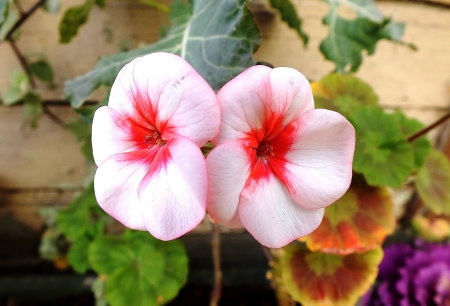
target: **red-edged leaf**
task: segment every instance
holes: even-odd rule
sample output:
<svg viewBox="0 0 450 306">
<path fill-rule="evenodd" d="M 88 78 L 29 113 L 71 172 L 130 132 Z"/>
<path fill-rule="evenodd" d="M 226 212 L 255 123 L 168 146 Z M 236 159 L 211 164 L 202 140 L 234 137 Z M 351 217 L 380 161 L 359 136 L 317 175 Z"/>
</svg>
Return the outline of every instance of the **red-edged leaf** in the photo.
<svg viewBox="0 0 450 306">
<path fill-rule="evenodd" d="M 310 251 L 304 246 L 300 244 L 291 244 L 284 248 L 280 253 L 279 264 L 274 266 L 281 269 L 281 274 L 284 286 L 294 300 L 299 302 L 303 305 L 313 306 L 317 305 L 324 306 L 347 306 L 354 305 L 359 297 L 363 295 L 370 287 L 376 278 L 378 271 L 378 266 L 383 256 L 382 248 L 378 248 L 361 254 L 352 254 L 344 256 Z"/>
<path fill-rule="evenodd" d="M 375 187 L 369 186 L 364 182 L 354 180 L 350 188 L 343 197 L 325 209 L 325 214 L 322 222 L 316 230 L 302 239 L 312 251 L 318 251 L 337 254 L 347 254 L 357 252 L 364 252 L 376 248 L 381 245 L 387 235 L 391 233 L 395 226 L 395 219 L 392 200 L 386 188 Z"/>
</svg>

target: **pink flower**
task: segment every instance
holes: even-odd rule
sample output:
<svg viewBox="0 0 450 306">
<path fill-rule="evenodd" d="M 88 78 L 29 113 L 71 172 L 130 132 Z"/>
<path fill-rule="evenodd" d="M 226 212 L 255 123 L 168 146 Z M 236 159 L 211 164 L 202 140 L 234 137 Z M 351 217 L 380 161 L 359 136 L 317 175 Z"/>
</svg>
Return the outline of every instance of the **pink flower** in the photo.
<svg viewBox="0 0 450 306">
<path fill-rule="evenodd" d="M 98 203 L 106 212 L 128 227 L 139 230 L 147 230 L 154 236 L 162 240 L 168 240 L 176 238 L 196 227 L 205 215 L 207 196 L 207 177 L 205 160 L 199 147 L 217 134 L 220 121 L 220 110 L 213 90 L 199 74 L 186 62 L 180 57 L 165 53 L 154 53 L 134 60 L 125 66 L 119 73 L 112 87 L 108 106 L 101 107 L 95 113 L 92 131 L 92 138 L 94 158 L 98 167 L 94 181 L 95 192 Z"/>
<path fill-rule="evenodd" d="M 348 188 L 352 177 L 352 164 L 355 142 L 355 132 L 353 126 L 341 115 L 332 111 L 321 109 L 315 109 L 310 85 L 304 76 L 295 70 L 288 68 L 277 68 L 273 69 L 263 66 L 255 66 L 245 71 L 226 84 L 217 94 L 222 116 L 219 134 L 212 142 L 217 146 L 206 158 L 209 179 L 208 212 L 214 221 L 230 227 L 245 227 L 261 244 L 273 248 L 279 248 L 302 236 L 309 234 L 319 225 L 323 217 L 324 208 L 342 196 Z"/>
</svg>

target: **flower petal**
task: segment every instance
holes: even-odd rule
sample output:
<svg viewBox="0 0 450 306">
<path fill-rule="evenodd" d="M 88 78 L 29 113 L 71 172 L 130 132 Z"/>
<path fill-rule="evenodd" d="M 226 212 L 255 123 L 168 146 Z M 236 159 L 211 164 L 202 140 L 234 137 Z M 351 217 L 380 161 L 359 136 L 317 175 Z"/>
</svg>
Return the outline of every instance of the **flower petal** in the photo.
<svg viewBox="0 0 450 306">
<path fill-rule="evenodd" d="M 287 123 L 296 118 L 302 113 L 314 107 L 310 84 L 302 74 L 292 68 L 278 68 L 272 69 L 265 66 L 255 66 L 248 69 L 230 81 L 218 92 L 217 97 L 221 108 L 222 120 L 219 135 L 213 140 L 216 144 L 243 139 L 250 139 L 257 142 L 271 135 L 277 135 Z"/>
<path fill-rule="evenodd" d="M 283 159 L 270 159 L 271 167 L 287 188 L 294 201 L 305 208 L 315 209 L 327 206 L 342 196 L 350 186 L 352 175 L 352 164 L 355 142 L 355 132 L 353 126 L 341 115 L 332 111 L 321 109 L 316 109 L 304 113 L 290 128 L 285 130 L 276 140 L 278 142 L 291 144 Z"/>
<path fill-rule="evenodd" d="M 136 59 L 129 63 L 120 71 L 112 88 L 108 106 L 116 110 L 142 126 L 161 132 L 164 139 L 170 139 L 176 136 L 184 136 L 200 146 L 212 138 L 218 133 L 220 118 L 220 112 L 215 93 L 206 81 L 184 60 L 180 57 L 169 53 L 154 53 Z"/>
<path fill-rule="evenodd" d="M 149 164 L 155 154 L 156 149 L 149 149 L 113 155 L 100 164 L 96 172 L 94 179 L 94 188 L 97 201 L 104 211 L 129 228 L 140 230 L 147 230 L 143 218 L 137 191 L 141 182 L 148 170 Z"/>
<path fill-rule="evenodd" d="M 105 106 L 98 109 L 95 113 L 92 129 L 92 142 L 94 159 L 97 165 L 99 165 L 109 157 L 114 154 L 144 149 L 148 146 L 144 142 L 145 136 L 148 132 L 147 130 L 127 119 L 110 107 Z"/>
<path fill-rule="evenodd" d="M 241 222 L 254 238 L 262 244 L 270 248 L 279 248 L 284 246 L 296 239 L 310 233 L 319 226 L 324 213 L 324 209 L 312 210 L 300 207 L 291 198 L 289 193 L 283 185 L 281 181 L 273 175 L 263 159 L 259 159 L 252 171 L 252 174 L 241 194 L 239 209 L 239 214 Z"/>
<path fill-rule="evenodd" d="M 169 240 L 174 239 L 193 229 L 201 222 L 205 215 L 207 191 L 207 177 L 205 160 L 199 148 L 192 142 L 184 138 L 178 137 L 170 141 L 164 146 L 160 147 L 151 167 L 141 184 L 138 192 L 144 221 L 148 230 L 152 235 L 161 240 Z"/>
<path fill-rule="evenodd" d="M 280 67 L 273 69 L 270 73 L 271 105 L 272 109 L 276 105 L 284 105 L 283 110 L 284 116 L 283 121 L 283 125 L 287 124 L 305 112 L 314 109 L 314 102 L 310 83 L 308 81 L 305 76 L 293 68 Z"/>
<path fill-rule="evenodd" d="M 226 226 L 234 228 L 243 226 L 239 220 L 238 207 L 240 194 L 250 174 L 250 167 L 252 162 L 249 150 L 253 149 L 246 149 L 241 143 L 227 143 L 217 147 L 207 156 L 206 161 L 209 185 L 208 192 L 208 201 L 207 210 L 213 220 L 218 223 Z"/>
<path fill-rule="evenodd" d="M 271 70 L 269 67 L 259 65 L 250 68 L 241 73 L 222 87 L 217 94 L 217 98 L 219 102 L 221 111 L 221 121 L 220 130 L 218 135 L 213 141 L 218 145 L 228 141 L 233 141 L 247 138 L 247 134 L 252 133 L 252 131 L 261 129 L 263 127 L 265 115 L 264 114 L 265 109 L 264 104 L 270 97 L 270 92 L 268 84 L 268 76 Z"/>
</svg>

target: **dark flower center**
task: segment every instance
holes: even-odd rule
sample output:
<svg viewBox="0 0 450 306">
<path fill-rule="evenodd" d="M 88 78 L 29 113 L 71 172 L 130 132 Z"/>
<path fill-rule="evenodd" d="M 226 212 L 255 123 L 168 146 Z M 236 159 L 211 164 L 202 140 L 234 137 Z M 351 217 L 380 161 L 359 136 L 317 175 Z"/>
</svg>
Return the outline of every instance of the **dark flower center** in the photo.
<svg viewBox="0 0 450 306">
<path fill-rule="evenodd" d="M 273 149 L 274 149 L 273 146 L 270 145 L 265 143 L 260 143 L 260 144 L 256 150 L 257 155 L 266 159 L 266 158 L 270 156 L 274 156 Z"/>
<path fill-rule="evenodd" d="M 151 134 L 149 134 L 145 135 L 145 139 L 143 143 L 148 144 L 148 148 L 150 148 L 154 145 L 158 145 L 160 147 L 164 146 L 167 142 L 167 140 L 163 140 L 160 132 L 159 132 L 156 131 Z"/>
</svg>

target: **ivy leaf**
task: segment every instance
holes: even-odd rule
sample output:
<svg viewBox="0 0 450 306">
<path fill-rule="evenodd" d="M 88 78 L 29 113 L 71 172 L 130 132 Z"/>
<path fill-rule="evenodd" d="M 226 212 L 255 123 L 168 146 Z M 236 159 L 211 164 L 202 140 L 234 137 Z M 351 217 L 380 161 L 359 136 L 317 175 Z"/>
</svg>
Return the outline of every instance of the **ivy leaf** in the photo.
<svg viewBox="0 0 450 306">
<path fill-rule="evenodd" d="M 47 0 L 44 5 L 43 7 L 48 13 L 55 14 L 59 12 L 60 6 L 60 0 Z"/>
<path fill-rule="evenodd" d="M 357 252 L 358 253 L 364 252 L 380 247 L 387 235 L 393 232 L 396 222 L 393 203 L 390 195 L 386 188 L 374 187 L 368 186 L 364 181 L 355 176 L 351 186 L 344 196 L 331 205 L 325 208 L 324 218 L 318 228 L 309 235 L 301 239 L 307 243 L 309 250 L 343 255 Z"/>
<path fill-rule="evenodd" d="M 420 121 L 406 117 L 401 111 L 396 111 L 393 115 L 397 120 L 400 126 L 400 130 L 402 135 L 407 139 L 425 127 Z M 432 146 L 426 135 L 425 135 L 411 142 L 414 154 L 414 158 L 416 169 L 420 168 L 423 164 L 425 159 L 430 151 Z"/>
<path fill-rule="evenodd" d="M 24 100 L 23 108 L 24 116 L 25 120 L 29 123 L 32 128 L 36 128 L 37 126 L 37 122 L 40 117 L 43 113 L 43 111 L 41 97 L 37 94 L 33 92 L 30 92 L 25 95 Z"/>
<path fill-rule="evenodd" d="M 390 18 L 381 19 L 375 14 L 370 1 L 345 1 L 345 3 L 356 4 L 366 3 L 366 6 L 356 5 L 356 10 L 361 17 L 351 20 L 340 17 L 338 12 L 339 2 L 329 2 L 331 5 L 331 9 L 322 22 L 329 27 L 329 33 L 319 46 L 321 51 L 327 59 L 333 61 L 336 65 L 336 71 L 342 72 L 357 71 L 362 61 L 362 51 L 366 50 L 369 55 L 373 54 L 375 50 L 377 42 L 381 39 L 386 39 L 397 42 L 401 42 L 402 30 L 404 26 L 400 23 L 393 23 Z"/>
<path fill-rule="evenodd" d="M 305 46 L 307 45 L 309 38 L 307 34 L 303 31 L 302 26 L 302 21 L 298 15 L 295 7 L 290 0 L 270 0 L 270 4 L 274 9 L 278 10 L 281 15 L 282 20 L 287 23 L 288 26 L 296 31 L 302 40 Z"/>
<path fill-rule="evenodd" d="M 354 171 L 364 174 L 366 181 L 373 186 L 389 186 L 395 188 L 399 188 L 415 168 L 414 152 L 412 146 L 408 142 L 401 132 L 399 123 L 395 115 L 386 114 L 383 110 L 372 107 L 363 107 L 356 110 L 349 119 L 355 128 L 356 134 L 356 142 L 353 166 Z"/>
<path fill-rule="evenodd" d="M 351 254 L 344 256 L 316 252 L 312 252 L 305 247 L 299 244 L 291 244 L 281 250 L 277 259 L 280 265 L 275 265 L 275 269 L 280 269 L 283 283 L 285 288 L 294 300 L 304 305 L 313 306 L 340 306 L 355 305 L 356 301 L 368 290 L 375 280 L 378 272 L 378 265 L 381 261 L 383 254 L 381 247 L 361 254 Z"/>
<path fill-rule="evenodd" d="M 425 160 L 423 167 L 418 170 L 415 183 L 420 196 L 426 205 L 428 207 L 436 214 L 450 214 L 450 163 L 447 157 L 442 153 L 433 149 L 428 155 Z"/>
<path fill-rule="evenodd" d="M 52 68 L 46 60 L 42 59 L 39 60 L 34 62 L 30 64 L 29 63 L 29 68 L 32 73 L 38 78 L 43 81 L 48 82 L 52 82 L 54 79 L 54 73 Z"/>
<path fill-rule="evenodd" d="M 119 237 L 98 237 L 91 245 L 89 249 L 89 259 L 96 272 L 107 276 L 105 297 L 112 306 L 133 305 L 159 305 L 167 302 L 174 297 L 185 282 L 187 277 L 187 256 L 181 243 L 175 240 L 168 242 L 159 241 L 146 232 L 127 231 Z"/>
<path fill-rule="evenodd" d="M 74 121 L 65 125 L 74 135 L 77 139 L 81 146 L 81 150 L 84 156 L 86 157 L 87 161 L 94 162 L 93 155 L 91 139 L 92 132 L 91 129 L 92 128 L 90 124 L 83 121 Z"/>
<path fill-rule="evenodd" d="M 27 76 L 25 72 L 21 71 L 16 71 L 12 73 L 10 80 L 10 87 L 2 96 L 3 104 L 7 105 L 11 105 L 18 102 L 23 99 L 30 89 L 30 84 Z"/>
<path fill-rule="evenodd" d="M 18 20 L 19 18 L 19 13 L 15 10 L 10 9 L 10 5 L 11 1 L 7 0 L 0 0 L 0 42 L 4 40 L 9 32 Z"/>
<path fill-rule="evenodd" d="M 378 97 L 370 86 L 355 76 L 335 73 L 323 77 L 320 81 L 311 83 L 316 108 L 324 108 L 336 111 L 347 117 L 348 117 L 358 108 L 364 106 L 378 106 Z"/>
<path fill-rule="evenodd" d="M 366 18 L 374 22 L 382 22 L 383 18 L 382 14 L 377 7 L 373 0 L 327 0 L 328 3 L 333 6 L 334 4 L 347 6 L 357 13 L 359 17 Z"/>
<path fill-rule="evenodd" d="M 63 44 L 68 43 L 76 36 L 80 27 L 87 22 L 91 9 L 96 5 L 104 9 L 105 4 L 105 0 L 86 0 L 84 4 L 70 8 L 65 12 L 61 21 L 59 25 L 59 32 L 60 38 L 59 42 Z"/>
<path fill-rule="evenodd" d="M 172 16 L 176 16 L 176 20 L 172 19 L 173 25 L 166 37 L 152 45 L 147 46 L 127 52 L 101 58 L 94 70 L 82 76 L 66 82 L 64 92 L 65 97 L 70 100 L 73 107 L 77 108 L 81 106 L 86 98 L 90 96 L 95 89 L 102 85 L 111 86 L 119 70 L 127 63 L 135 58 L 149 53 L 162 51 L 177 54 L 186 59 L 216 91 L 232 78 L 255 63 L 251 56 L 260 42 L 260 34 L 247 7 L 245 0 L 225 0 L 221 1 L 195 0 L 191 11 L 189 7 L 179 5 L 175 7 L 182 7 L 182 14 L 178 15 L 173 12 Z"/>
<path fill-rule="evenodd" d="M 0 27 L 4 21 L 5 21 L 9 11 L 9 5 L 11 1 L 9 0 L 0 0 Z"/>
</svg>

